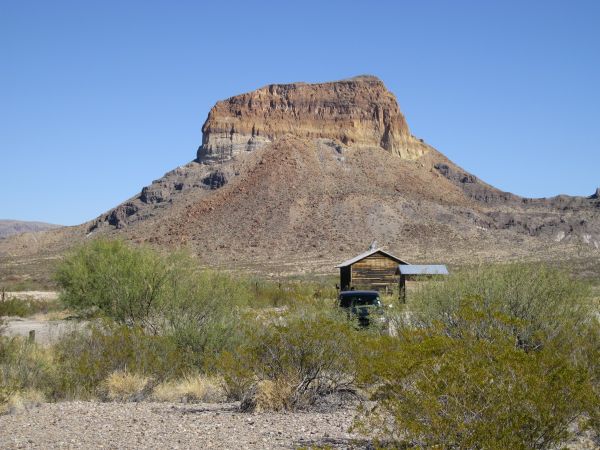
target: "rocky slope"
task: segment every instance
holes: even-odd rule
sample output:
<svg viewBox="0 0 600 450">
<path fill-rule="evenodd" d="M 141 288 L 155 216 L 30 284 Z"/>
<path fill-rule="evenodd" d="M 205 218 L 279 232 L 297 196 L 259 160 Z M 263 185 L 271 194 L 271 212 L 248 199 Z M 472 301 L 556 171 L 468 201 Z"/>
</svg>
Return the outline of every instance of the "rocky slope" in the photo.
<svg viewBox="0 0 600 450">
<path fill-rule="evenodd" d="M 9 236 L 21 233 L 30 232 L 35 232 L 47 230 L 59 227 L 59 225 L 50 224 L 41 222 L 22 221 L 12 220 L 0 220 L 0 239 Z"/>
<path fill-rule="evenodd" d="M 563 259 L 582 254 L 597 255 L 600 244 L 600 192 L 587 198 L 562 196 L 548 199 L 528 199 L 498 190 L 458 167 L 425 142 L 412 136 L 393 94 L 376 77 L 366 76 L 329 83 L 272 85 L 216 103 L 204 124 L 202 144 L 195 160 L 168 173 L 144 188 L 138 195 L 96 219 L 81 226 L 48 233 L 42 243 L 25 235 L 0 246 L 0 255 L 53 255 L 85 236 L 118 235 L 136 242 L 147 242 L 164 247 L 188 247 L 208 265 L 265 270 L 276 274 L 309 270 L 332 271 L 334 263 L 361 251 L 374 239 L 404 258 L 416 262 L 469 262 L 504 259 Z"/>
</svg>

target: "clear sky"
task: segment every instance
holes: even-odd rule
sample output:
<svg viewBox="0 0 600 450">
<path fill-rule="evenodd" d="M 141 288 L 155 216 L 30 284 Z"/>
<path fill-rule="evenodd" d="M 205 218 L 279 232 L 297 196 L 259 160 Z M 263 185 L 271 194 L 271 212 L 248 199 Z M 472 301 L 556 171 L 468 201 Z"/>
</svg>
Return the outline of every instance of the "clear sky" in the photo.
<svg viewBox="0 0 600 450">
<path fill-rule="evenodd" d="M 590 195 L 600 183 L 600 1 L 292 1 L 64 1 L 0 0 L 0 169 L 2 188 L 0 217 L 74 224 L 89 220 L 139 192 L 143 186 L 172 169 L 193 159 L 201 139 L 201 126 L 215 101 L 272 83 L 334 80 L 361 74 L 377 74 L 396 95 L 412 131 L 466 169 L 499 188 L 525 196 Z"/>
</svg>

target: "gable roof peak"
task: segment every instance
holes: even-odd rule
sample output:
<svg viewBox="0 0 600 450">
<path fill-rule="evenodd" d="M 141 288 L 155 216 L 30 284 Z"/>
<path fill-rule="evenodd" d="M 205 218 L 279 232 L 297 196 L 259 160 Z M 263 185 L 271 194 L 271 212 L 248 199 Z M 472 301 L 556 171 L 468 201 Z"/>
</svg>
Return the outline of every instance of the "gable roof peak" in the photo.
<svg viewBox="0 0 600 450">
<path fill-rule="evenodd" d="M 334 267 L 339 268 L 346 267 L 355 263 L 359 261 L 376 253 L 382 253 L 400 264 L 408 264 L 408 263 L 395 256 L 388 252 L 380 248 L 373 248 L 354 257 L 339 264 Z"/>
</svg>

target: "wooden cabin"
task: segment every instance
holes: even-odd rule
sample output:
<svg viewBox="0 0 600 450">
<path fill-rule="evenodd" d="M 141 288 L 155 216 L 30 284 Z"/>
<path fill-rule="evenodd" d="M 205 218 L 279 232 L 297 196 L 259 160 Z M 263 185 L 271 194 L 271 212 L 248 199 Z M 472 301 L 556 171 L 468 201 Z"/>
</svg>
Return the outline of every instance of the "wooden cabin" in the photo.
<svg viewBox="0 0 600 450">
<path fill-rule="evenodd" d="M 340 271 L 340 288 L 342 291 L 354 289 L 360 289 L 384 291 L 390 291 L 398 287 L 398 280 L 397 269 L 399 264 L 406 265 L 408 263 L 393 255 L 383 250 L 375 248 L 348 260 L 336 266 Z"/>
</svg>

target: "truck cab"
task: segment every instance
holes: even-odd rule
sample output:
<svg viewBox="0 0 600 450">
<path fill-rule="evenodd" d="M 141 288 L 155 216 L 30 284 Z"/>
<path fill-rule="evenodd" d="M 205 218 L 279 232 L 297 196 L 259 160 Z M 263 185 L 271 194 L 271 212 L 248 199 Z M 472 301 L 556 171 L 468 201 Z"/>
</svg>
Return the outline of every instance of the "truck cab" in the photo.
<svg viewBox="0 0 600 450">
<path fill-rule="evenodd" d="M 347 310 L 349 315 L 356 317 L 360 326 L 365 327 L 369 326 L 375 321 L 382 321 L 383 317 L 383 308 L 378 291 L 354 290 L 340 292 L 339 297 L 339 307 Z"/>
</svg>

